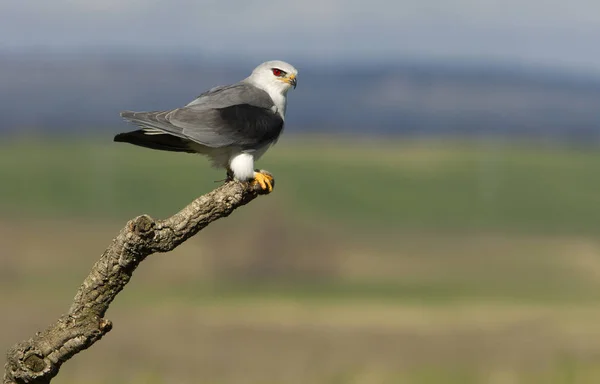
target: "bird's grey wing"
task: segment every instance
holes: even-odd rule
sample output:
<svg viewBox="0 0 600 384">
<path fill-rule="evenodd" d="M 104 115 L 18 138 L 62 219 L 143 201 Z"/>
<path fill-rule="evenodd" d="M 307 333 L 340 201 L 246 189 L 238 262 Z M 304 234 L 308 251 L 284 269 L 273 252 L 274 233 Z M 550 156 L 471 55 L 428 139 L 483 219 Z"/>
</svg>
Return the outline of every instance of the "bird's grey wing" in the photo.
<svg viewBox="0 0 600 384">
<path fill-rule="evenodd" d="M 249 104 L 236 104 L 227 107 L 214 109 L 184 108 L 178 110 L 170 116 L 170 123 L 181 128 L 184 135 L 192 141 L 211 147 L 237 146 L 246 149 L 255 149 L 276 140 L 282 131 L 284 123 L 282 117 L 271 110 Z"/>
<path fill-rule="evenodd" d="M 167 115 L 177 111 L 178 109 L 173 110 L 163 111 L 142 112 L 124 111 L 119 114 L 126 120 L 142 128 L 146 134 L 151 135 L 169 134 L 186 140 L 186 137 L 183 133 L 181 128 L 172 125 L 169 121 Z"/>
<path fill-rule="evenodd" d="M 283 118 L 274 111 L 272 101 L 266 92 L 245 83 L 239 83 L 232 86 L 220 87 L 216 91 L 210 92 L 184 107 L 168 111 L 148 112 L 125 112 L 121 114 L 124 118 L 141 127 L 149 135 L 169 134 L 180 138 L 189 140 L 210 147 L 238 146 L 245 149 L 256 148 L 276 140 L 283 128 Z"/>
</svg>

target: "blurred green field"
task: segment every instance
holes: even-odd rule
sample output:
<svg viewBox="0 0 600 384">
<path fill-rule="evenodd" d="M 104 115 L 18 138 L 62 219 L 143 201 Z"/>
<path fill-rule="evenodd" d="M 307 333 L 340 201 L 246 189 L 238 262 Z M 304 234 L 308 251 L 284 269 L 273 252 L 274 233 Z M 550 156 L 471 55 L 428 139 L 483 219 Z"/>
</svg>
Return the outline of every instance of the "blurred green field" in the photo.
<svg viewBox="0 0 600 384">
<path fill-rule="evenodd" d="M 493 141 L 427 140 L 385 141 L 310 137 L 282 139 L 257 165 L 274 173 L 277 182 L 275 192 L 236 211 L 231 217 L 218 221 L 168 255 L 155 255 L 145 261 L 107 314 L 116 327 L 106 338 L 65 365 L 56 383 L 404 383 L 427 384 L 600 383 L 600 207 L 600 150 L 547 143 Z M 3 141 L 0 145 L 0 305 L 9 310 L 0 329 L 0 348 L 5 348 L 48 324 L 64 311 L 86 273 L 127 219 L 144 212 L 156 217 L 167 217 L 201 194 L 213 189 L 224 175 L 196 156 L 160 152 L 91 139 L 85 141 L 31 140 L 23 138 Z"/>
<path fill-rule="evenodd" d="M 600 216 L 600 176 L 600 151 L 593 147 L 583 150 L 551 145 L 480 141 L 415 140 L 394 142 L 321 139 L 290 139 L 271 149 L 258 165 L 273 172 L 277 176 L 279 196 L 285 199 L 287 214 L 309 214 L 331 219 L 334 225 L 344 224 L 362 229 L 368 225 L 378 230 L 388 228 L 467 230 L 490 230 L 514 233 L 521 232 L 597 233 Z M 210 168 L 205 160 L 196 156 L 152 151 L 128 145 L 96 140 L 71 142 L 13 140 L 0 145 L 0 178 L 5 181 L 0 188 L 0 212 L 18 214 L 107 217 L 119 219 L 143 212 L 161 216 L 167 215 L 199 194 L 215 187 L 214 181 L 224 178 L 223 173 Z"/>
</svg>

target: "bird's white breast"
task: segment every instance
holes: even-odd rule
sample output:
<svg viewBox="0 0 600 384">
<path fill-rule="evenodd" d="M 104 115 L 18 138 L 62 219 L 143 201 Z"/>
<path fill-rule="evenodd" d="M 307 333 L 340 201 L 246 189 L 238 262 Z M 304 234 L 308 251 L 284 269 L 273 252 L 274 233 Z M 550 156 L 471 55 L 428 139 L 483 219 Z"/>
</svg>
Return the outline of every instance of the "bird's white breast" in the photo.
<svg viewBox="0 0 600 384">
<path fill-rule="evenodd" d="M 280 93 L 270 93 L 271 99 L 273 100 L 274 106 L 274 112 L 278 113 L 281 117 L 283 119 L 284 119 L 286 110 L 286 96 Z"/>
</svg>

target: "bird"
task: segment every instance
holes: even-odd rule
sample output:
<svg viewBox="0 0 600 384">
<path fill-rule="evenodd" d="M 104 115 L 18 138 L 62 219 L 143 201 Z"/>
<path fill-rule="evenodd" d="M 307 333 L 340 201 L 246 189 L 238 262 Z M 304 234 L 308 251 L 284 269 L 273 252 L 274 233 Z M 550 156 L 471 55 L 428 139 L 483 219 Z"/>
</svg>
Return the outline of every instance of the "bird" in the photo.
<svg viewBox="0 0 600 384">
<path fill-rule="evenodd" d="M 292 87 L 296 89 L 298 71 L 292 64 L 278 60 L 271 60 L 258 65 L 248 77 L 234 84 L 214 87 L 203 93 L 183 107 L 169 110 L 142 112 L 124 111 L 119 114 L 127 122 L 137 126 L 137 130 L 117 134 L 114 138 L 114 142 L 122 142 L 156 150 L 201 154 L 207 156 L 214 167 L 226 169 L 227 181 L 236 180 L 258 184 L 263 191 L 272 192 L 274 179 L 268 172 L 255 169 L 254 164 L 278 139 L 283 131 L 287 102 L 287 93 Z"/>
</svg>

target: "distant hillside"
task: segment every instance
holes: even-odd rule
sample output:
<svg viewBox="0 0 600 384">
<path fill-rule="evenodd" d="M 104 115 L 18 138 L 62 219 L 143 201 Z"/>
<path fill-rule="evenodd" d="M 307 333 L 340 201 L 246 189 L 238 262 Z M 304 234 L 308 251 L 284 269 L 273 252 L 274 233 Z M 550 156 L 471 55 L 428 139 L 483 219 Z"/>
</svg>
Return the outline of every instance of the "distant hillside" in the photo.
<svg viewBox="0 0 600 384">
<path fill-rule="evenodd" d="M 299 86 L 291 95 L 287 122 L 296 131 L 367 131 L 375 133 L 403 133 L 518 134 L 593 139 L 600 137 L 600 81 L 559 74 L 493 68 L 448 66 L 429 64 L 399 64 L 360 66 L 325 65 L 300 63 Z M 119 111 L 127 109 L 138 110 L 166 109 L 182 105 L 210 87 L 244 78 L 256 63 L 238 63 L 231 68 L 197 58 L 168 56 L 137 56 L 116 54 L 85 56 L 70 55 L 0 54 L 0 112 L 3 117 L 0 130 L 9 131 L 32 129 L 50 132 L 73 130 L 87 132 L 121 126 Z"/>
</svg>

